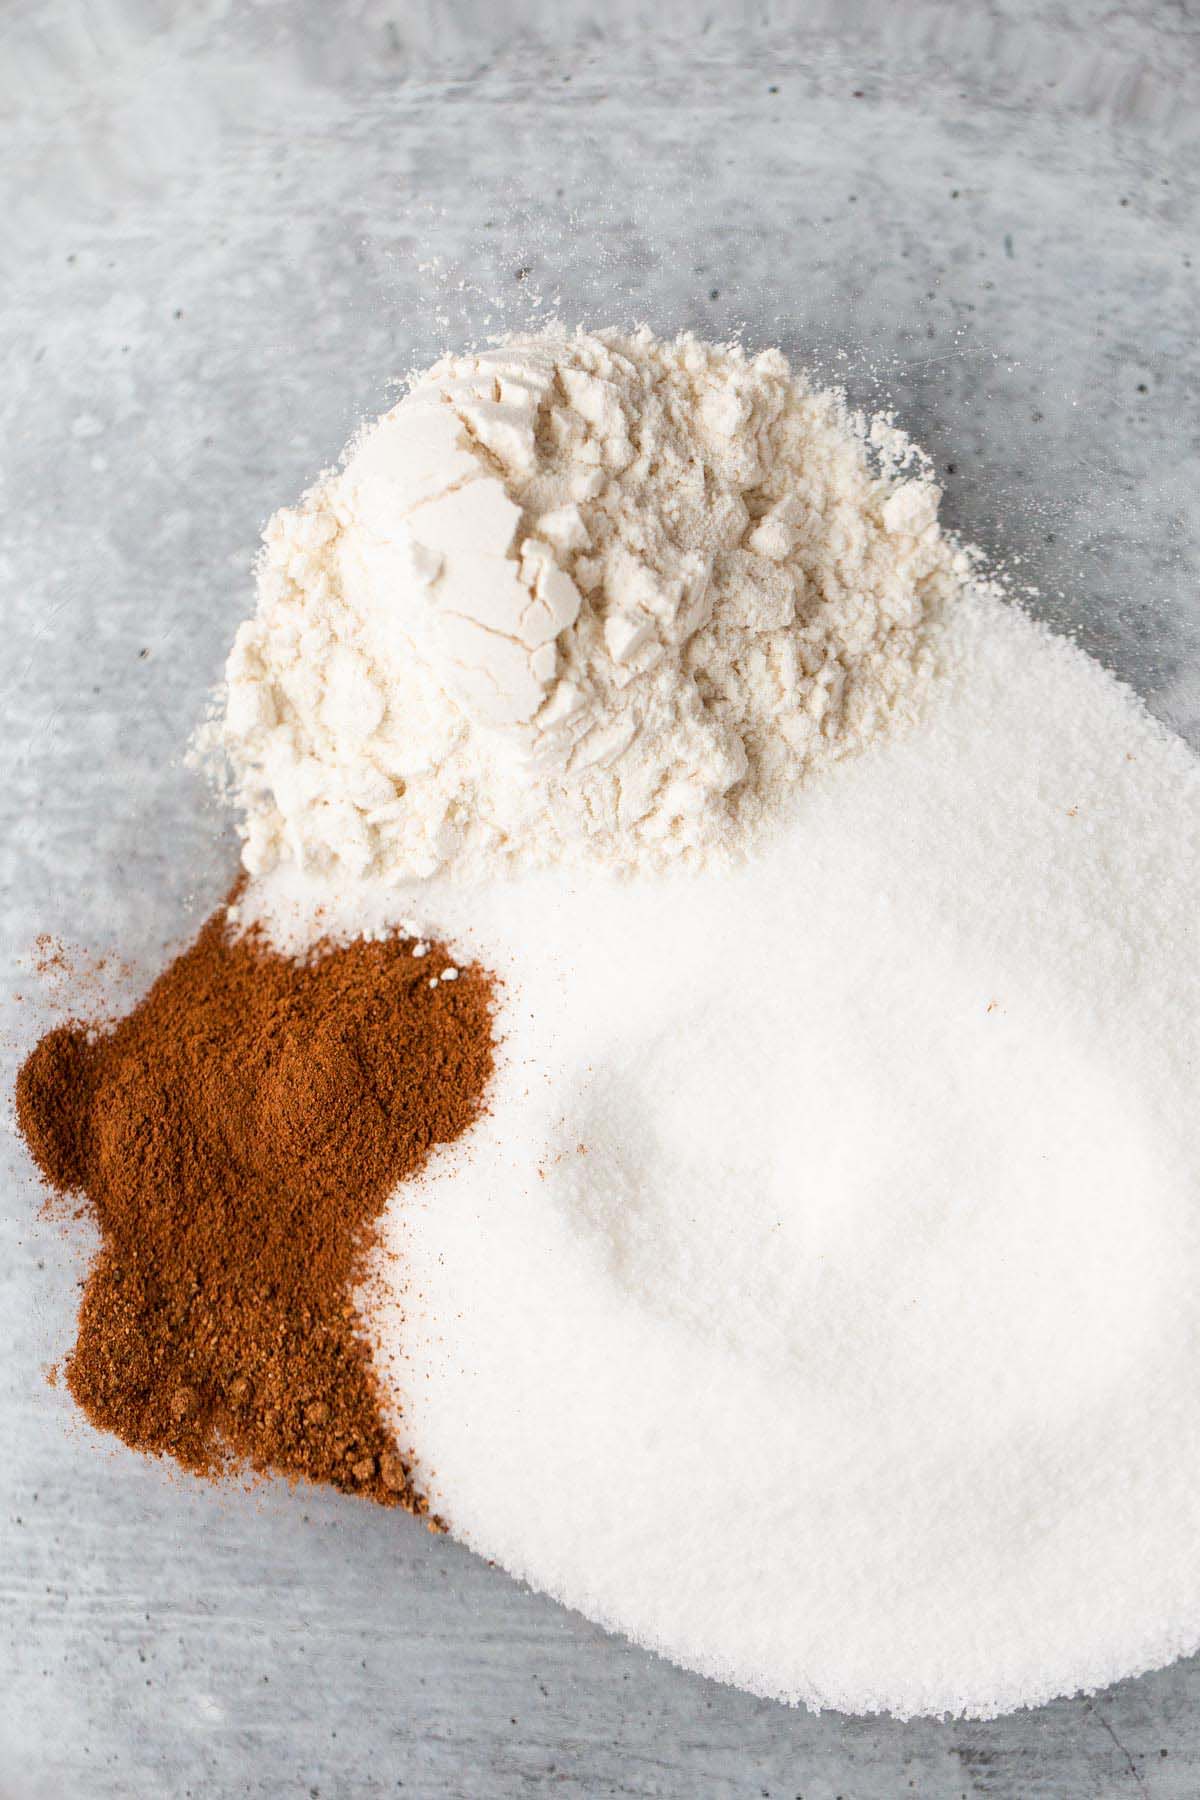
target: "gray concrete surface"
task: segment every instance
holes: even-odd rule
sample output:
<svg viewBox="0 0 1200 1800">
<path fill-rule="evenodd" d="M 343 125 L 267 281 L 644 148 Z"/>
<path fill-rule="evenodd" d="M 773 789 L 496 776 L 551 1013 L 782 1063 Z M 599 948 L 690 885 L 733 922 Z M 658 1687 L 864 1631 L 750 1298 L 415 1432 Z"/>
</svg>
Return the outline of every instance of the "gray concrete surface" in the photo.
<svg viewBox="0 0 1200 1800">
<path fill-rule="evenodd" d="M 1195 287 L 1198 16 L 1191 5 L 786 5 L 734 17 L 674 6 L 433 5 L 12 4 L 0 16 L 0 688 L 3 946 L 15 993 L 3 1017 L 4 1082 L 56 1000 L 27 968 L 33 937 L 46 929 L 94 951 L 120 944 L 144 978 L 216 898 L 234 868 L 233 836 L 179 756 L 248 594 L 248 568 L 261 519 L 330 458 L 399 372 L 441 345 L 560 302 L 564 314 L 778 339 L 869 401 L 893 400 L 945 469 L 948 514 L 1041 590 L 1032 603 L 1132 679 L 1160 713 L 1200 743 Z M 208 1492 L 95 1439 L 42 1377 L 69 1340 L 79 1237 L 37 1220 L 38 1194 L 20 1146 L 6 1138 L 0 1279 L 0 1798 L 171 1800 L 176 1796 L 772 1796 L 775 1800 L 1192 1795 L 1200 1791 L 1200 1660 L 991 1724 L 814 1717 L 745 1697 L 638 1653 L 411 1524 L 320 1492 Z"/>
</svg>

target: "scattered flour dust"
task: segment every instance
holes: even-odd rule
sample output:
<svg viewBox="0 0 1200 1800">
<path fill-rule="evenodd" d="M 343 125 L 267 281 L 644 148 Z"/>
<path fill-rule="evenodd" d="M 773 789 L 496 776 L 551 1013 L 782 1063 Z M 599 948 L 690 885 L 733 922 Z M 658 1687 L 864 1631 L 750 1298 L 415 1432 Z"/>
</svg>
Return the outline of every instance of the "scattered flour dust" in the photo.
<svg viewBox="0 0 1200 1800">
<path fill-rule="evenodd" d="M 764 1695 L 856 1712 L 993 1714 L 1159 1665 L 1200 1645 L 1200 1360 L 1197 1348 L 1200 988 L 1194 915 L 1200 846 L 1200 763 L 1094 662 L 980 591 L 955 607 L 938 632 L 940 668 L 925 721 L 807 787 L 789 824 L 740 869 L 650 881 L 538 875 L 473 891 L 448 880 L 377 897 L 500 970 L 507 982 L 502 1062 L 489 1117 L 396 1198 L 366 1304 L 381 1372 L 432 1503 L 464 1541 L 528 1582 L 681 1663 Z M 250 894 L 283 937 L 314 891 L 279 870 Z M 361 892 L 345 916 L 351 930 L 368 917 Z"/>
<path fill-rule="evenodd" d="M 344 466 L 270 521 L 260 562 L 257 613 L 240 628 L 228 664 L 223 710 L 202 741 L 226 766 L 244 817 L 246 867 L 262 874 L 281 860 L 312 871 L 399 881 L 442 873 L 475 880 L 539 865 L 647 869 L 727 860 L 780 811 L 808 774 L 918 711 L 929 626 L 967 578 L 966 557 L 938 529 L 938 489 L 911 443 L 884 420 L 851 415 L 838 393 L 815 390 L 780 354 L 635 333 L 554 330 L 439 362 L 351 446 Z"/>
</svg>

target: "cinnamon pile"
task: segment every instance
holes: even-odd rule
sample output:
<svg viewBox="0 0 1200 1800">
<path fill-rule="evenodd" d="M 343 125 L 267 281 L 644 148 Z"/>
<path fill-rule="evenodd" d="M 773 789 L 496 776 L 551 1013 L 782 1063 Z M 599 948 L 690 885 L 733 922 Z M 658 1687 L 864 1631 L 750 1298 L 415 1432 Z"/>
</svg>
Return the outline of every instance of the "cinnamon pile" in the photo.
<svg viewBox="0 0 1200 1800">
<path fill-rule="evenodd" d="M 232 937 L 221 908 L 130 1014 L 109 1030 L 76 1022 L 50 1032 L 27 1058 L 17 1081 L 18 1122 L 42 1174 L 59 1193 L 84 1195 L 103 1237 L 88 1275 L 65 1379 L 91 1421 L 141 1451 L 170 1456 L 190 1470 L 212 1475 L 237 1466 L 326 1482 L 414 1512 L 426 1511 L 385 1424 L 352 1297 L 380 1210 L 395 1184 L 417 1173 L 433 1148 L 458 1136 L 478 1114 L 493 1062 L 491 991 L 485 974 L 471 969 L 445 980 L 447 953 L 400 939 L 326 946 L 304 963 L 276 954 L 253 933 Z"/>
</svg>

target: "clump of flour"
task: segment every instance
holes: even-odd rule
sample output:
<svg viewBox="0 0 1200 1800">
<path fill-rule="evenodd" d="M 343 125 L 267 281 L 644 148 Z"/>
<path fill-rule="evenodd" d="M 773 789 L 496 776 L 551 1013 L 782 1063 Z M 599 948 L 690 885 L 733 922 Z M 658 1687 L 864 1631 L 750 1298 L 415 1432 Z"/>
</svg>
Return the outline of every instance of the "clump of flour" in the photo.
<svg viewBox="0 0 1200 1800">
<path fill-rule="evenodd" d="M 470 879 L 547 864 L 647 870 L 726 858 L 782 808 L 807 775 L 916 713 L 928 668 L 927 629 L 970 574 L 966 556 L 939 532 L 937 488 L 907 439 L 888 424 L 849 413 L 839 393 L 815 390 L 780 354 L 611 330 L 570 335 L 559 329 L 440 361 L 352 445 L 343 467 L 269 522 L 259 569 L 257 614 L 240 628 L 228 664 L 224 714 L 204 735 L 225 757 L 244 818 L 244 862 L 256 874 L 277 865 L 393 881 L 442 873 Z"/>
</svg>

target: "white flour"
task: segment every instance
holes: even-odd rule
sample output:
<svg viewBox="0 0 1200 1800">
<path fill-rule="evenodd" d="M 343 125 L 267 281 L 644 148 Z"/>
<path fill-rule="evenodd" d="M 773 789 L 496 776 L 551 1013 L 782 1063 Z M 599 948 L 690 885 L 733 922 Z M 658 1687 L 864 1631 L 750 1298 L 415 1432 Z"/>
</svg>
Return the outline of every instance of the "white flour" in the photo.
<svg viewBox="0 0 1200 1800">
<path fill-rule="evenodd" d="M 504 1059 L 487 1120 L 395 1199 L 369 1305 L 381 1368 L 432 1501 L 463 1540 L 539 1587 L 687 1665 L 767 1695 L 848 1709 L 990 1714 L 1160 1664 L 1200 1644 L 1200 1232 L 1198 1228 L 1200 989 L 1194 906 L 1200 853 L 1200 763 L 1096 665 L 987 596 L 964 600 L 940 634 L 941 669 L 926 722 L 811 784 L 787 830 L 730 873 L 627 883 L 542 876 L 473 892 L 443 881 L 392 900 L 505 975 Z M 285 915 L 287 880 L 277 875 L 253 899 Z M 361 892 L 348 905 L 351 930 L 371 917 Z"/>
<path fill-rule="evenodd" d="M 937 528 L 938 491 L 908 441 L 892 427 L 848 416 L 838 394 L 814 391 L 773 351 L 749 359 L 737 348 L 611 332 L 518 338 L 479 354 L 444 359 L 352 446 L 347 463 L 267 527 L 256 617 L 241 628 L 228 663 L 225 715 L 206 739 L 226 756 L 245 819 L 245 864 L 262 873 L 281 859 L 307 869 L 398 880 L 444 871 L 470 879 L 533 865 L 649 868 L 726 858 L 781 809 L 812 768 L 865 745 L 891 718 L 915 716 L 925 670 L 925 628 L 968 577 L 967 562 Z"/>
</svg>

